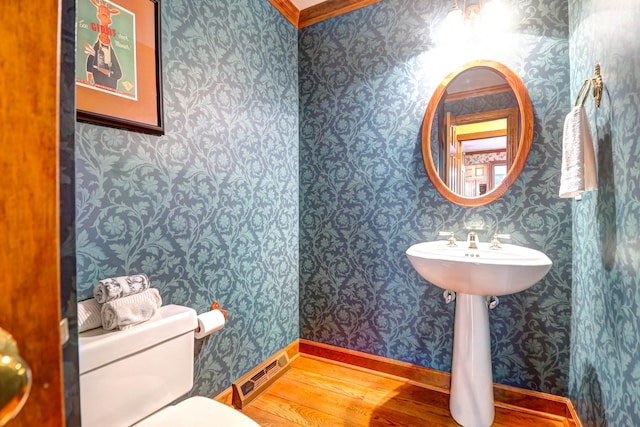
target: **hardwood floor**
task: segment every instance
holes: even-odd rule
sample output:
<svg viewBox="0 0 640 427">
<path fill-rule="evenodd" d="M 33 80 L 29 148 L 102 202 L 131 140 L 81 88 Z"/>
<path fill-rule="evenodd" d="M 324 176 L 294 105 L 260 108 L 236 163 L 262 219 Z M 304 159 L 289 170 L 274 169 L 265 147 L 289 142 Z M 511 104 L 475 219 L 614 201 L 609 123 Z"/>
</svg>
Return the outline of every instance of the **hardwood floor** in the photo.
<svg viewBox="0 0 640 427">
<path fill-rule="evenodd" d="M 401 426 L 416 427 L 459 426 L 449 415 L 448 404 L 449 395 L 445 391 L 414 384 L 405 379 L 384 374 L 301 353 L 291 361 L 292 368 L 247 407 L 241 411 L 264 427 L 311 426 Z M 497 407 L 494 427 L 570 427 L 567 418 L 538 412 L 501 407 Z"/>
</svg>

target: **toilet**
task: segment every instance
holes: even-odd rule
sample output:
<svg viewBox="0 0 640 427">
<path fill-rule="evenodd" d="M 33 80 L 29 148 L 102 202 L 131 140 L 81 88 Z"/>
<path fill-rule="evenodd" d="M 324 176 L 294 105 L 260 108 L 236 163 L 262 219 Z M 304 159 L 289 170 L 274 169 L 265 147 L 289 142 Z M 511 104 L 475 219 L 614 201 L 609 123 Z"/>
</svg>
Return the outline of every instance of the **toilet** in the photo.
<svg viewBox="0 0 640 427">
<path fill-rule="evenodd" d="M 259 427 L 257 423 L 229 406 L 205 397 L 192 397 L 173 405 L 170 404 L 191 390 L 193 382 L 194 332 L 197 326 L 196 312 L 191 308 L 175 305 L 168 305 L 160 308 L 153 319 L 124 331 L 107 331 L 101 328 L 79 333 L 79 366 L 82 427 L 126 427 L 134 425 L 138 427 L 154 427 L 165 426 L 196 427 L 200 426 Z"/>
</svg>

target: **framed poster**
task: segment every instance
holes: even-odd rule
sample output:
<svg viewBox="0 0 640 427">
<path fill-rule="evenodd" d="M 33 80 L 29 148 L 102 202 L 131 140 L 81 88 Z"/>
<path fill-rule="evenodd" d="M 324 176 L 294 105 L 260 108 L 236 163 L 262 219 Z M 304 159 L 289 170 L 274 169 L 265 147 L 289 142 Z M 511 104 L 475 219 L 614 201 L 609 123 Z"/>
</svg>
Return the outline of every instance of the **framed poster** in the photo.
<svg viewBox="0 0 640 427">
<path fill-rule="evenodd" d="M 77 120 L 159 135 L 164 134 L 162 99 L 160 0 L 77 0 L 76 95 Z"/>
</svg>

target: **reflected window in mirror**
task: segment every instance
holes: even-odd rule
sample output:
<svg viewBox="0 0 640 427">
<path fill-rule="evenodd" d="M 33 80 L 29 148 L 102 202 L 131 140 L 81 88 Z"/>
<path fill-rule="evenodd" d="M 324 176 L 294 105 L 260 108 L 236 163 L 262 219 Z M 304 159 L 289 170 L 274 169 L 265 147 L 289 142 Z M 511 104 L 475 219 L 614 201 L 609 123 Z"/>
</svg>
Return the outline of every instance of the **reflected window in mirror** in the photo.
<svg viewBox="0 0 640 427">
<path fill-rule="evenodd" d="M 493 163 L 492 166 L 492 172 L 493 178 L 492 176 L 493 185 L 494 187 L 499 185 L 499 184 L 505 177 L 507 173 L 507 167 L 506 163 Z"/>
</svg>

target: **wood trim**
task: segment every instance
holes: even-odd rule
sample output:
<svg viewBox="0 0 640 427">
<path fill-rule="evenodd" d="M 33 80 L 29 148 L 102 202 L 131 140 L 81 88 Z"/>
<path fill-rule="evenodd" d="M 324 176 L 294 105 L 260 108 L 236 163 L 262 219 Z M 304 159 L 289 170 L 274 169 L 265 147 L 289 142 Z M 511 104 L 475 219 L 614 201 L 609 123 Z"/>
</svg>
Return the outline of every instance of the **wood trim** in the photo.
<svg viewBox="0 0 640 427">
<path fill-rule="evenodd" d="M 572 427 L 582 427 L 582 423 L 581 422 L 571 400 L 567 398 L 567 410 L 565 416 L 569 421 Z"/>
<path fill-rule="evenodd" d="M 461 134 L 457 134 L 457 140 L 461 142 L 464 141 L 479 139 L 493 138 L 503 136 L 507 136 L 506 130 L 494 130 L 490 131 L 487 131 Z M 482 151 L 474 151 L 474 153 L 485 152 L 493 152 L 497 150 L 484 150 Z"/>
<path fill-rule="evenodd" d="M 233 391 L 231 385 L 216 396 L 212 398 L 215 400 L 228 406 L 233 406 L 232 403 L 232 399 Z"/>
<path fill-rule="evenodd" d="M 288 0 L 268 0 L 295 28 L 300 28 L 298 24 L 300 19 L 300 10 Z"/>
<path fill-rule="evenodd" d="M 456 116 L 452 116 L 450 123 L 453 126 L 503 119 L 507 119 L 507 130 L 506 128 L 507 144 L 506 149 L 507 155 L 508 175 L 515 162 L 519 146 L 521 142 L 518 138 L 518 108 L 507 108 L 509 109 L 494 110 L 477 113 Z M 465 140 L 466 138 L 457 137 L 458 140 Z"/>
<path fill-rule="evenodd" d="M 299 29 L 358 9 L 377 2 L 380 0 L 328 0 L 313 6 L 300 10 L 289 0 L 268 0 L 293 26 Z"/>
<path fill-rule="evenodd" d="M 297 339 L 286 347 L 284 350 L 287 354 L 291 362 L 292 361 L 298 357 L 300 352 L 299 348 L 299 344 L 300 340 L 298 339 Z"/>
<path fill-rule="evenodd" d="M 233 394 L 233 390 L 232 385 L 214 397 L 213 399 L 229 406 L 233 406 L 232 404 Z M 299 340 L 295 340 L 282 350 L 286 352 L 290 362 L 294 362 L 292 361 L 299 356 Z M 258 367 L 264 364 L 267 359 L 258 364 L 252 369 L 247 372 L 253 372 Z M 276 354 L 280 353 L 279 350 Z"/>
<path fill-rule="evenodd" d="M 526 163 L 533 139 L 533 110 L 528 93 L 521 79 L 508 67 L 495 61 L 485 60 L 476 60 L 462 66 L 445 77 L 436 89 L 426 109 L 422 129 L 422 147 L 423 161 L 427 175 L 437 191 L 448 200 L 461 206 L 472 207 L 485 205 L 494 201 L 501 197 L 518 178 Z M 464 197 L 452 191 L 441 178 L 436 169 L 431 148 L 431 132 L 435 114 L 450 82 L 461 73 L 472 68 L 488 68 L 500 74 L 509 85 L 515 94 L 519 109 L 520 124 L 521 125 L 516 154 L 506 176 L 500 184 L 491 191 L 479 197 Z"/>
<path fill-rule="evenodd" d="M 385 374 L 403 378 L 428 388 L 449 393 L 450 373 L 435 370 L 404 362 L 321 343 L 299 339 L 299 351 L 306 356 L 311 356 Z M 526 412 L 540 412 L 567 418 L 577 426 L 581 426 L 570 399 L 545 393 L 518 388 L 506 385 L 494 384 L 494 398 L 496 405 Z"/>
<path fill-rule="evenodd" d="M 301 10 L 297 28 L 302 28 L 328 19 L 337 16 L 350 12 L 377 2 L 380 0 L 328 0 L 314 6 Z"/>
</svg>

